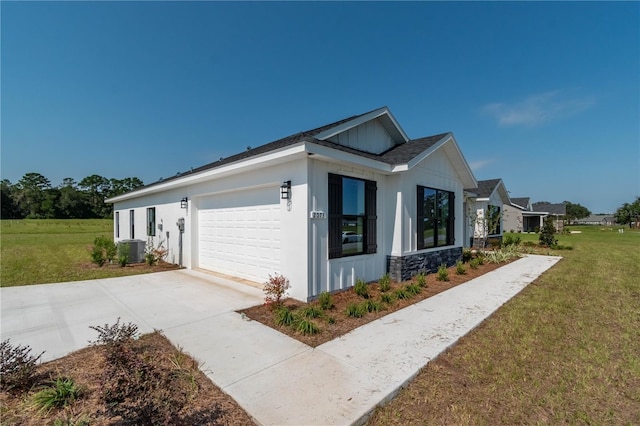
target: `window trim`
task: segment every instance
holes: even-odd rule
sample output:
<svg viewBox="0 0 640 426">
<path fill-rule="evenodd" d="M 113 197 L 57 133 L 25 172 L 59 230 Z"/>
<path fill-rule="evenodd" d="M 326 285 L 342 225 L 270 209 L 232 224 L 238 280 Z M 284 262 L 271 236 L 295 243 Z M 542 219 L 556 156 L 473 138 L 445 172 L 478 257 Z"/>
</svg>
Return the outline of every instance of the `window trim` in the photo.
<svg viewBox="0 0 640 426">
<path fill-rule="evenodd" d="M 328 258 L 331 259 L 363 255 L 368 254 L 373 254 L 377 252 L 377 183 L 375 181 L 329 173 L 328 176 L 328 209 L 329 213 L 328 228 Z M 364 182 L 364 215 L 343 214 L 343 179 L 350 179 Z M 362 252 L 355 253 L 343 254 L 342 249 L 343 240 L 342 237 L 342 226 L 344 218 L 363 218 L 363 243 Z"/>
<path fill-rule="evenodd" d="M 152 236 L 150 237 L 156 236 L 156 208 L 154 207 L 149 207 L 146 209 L 147 229 L 147 236 Z"/>
<path fill-rule="evenodd" d="M 430 249 L 434 249 L 453 246 L 455 245 L 455 193 L 453 192 L 425 186 L 417 185 L 416 210 L 416 246 L 417 250 Z M 424 207 L 424 189 L 435 191 L 435 197 L 438 203 L 435 209 L 436 216 L 433 224 L 434 238 L 434 245 L 430 247 L 425 247 L 424 234 L 424 220 L 425 216 Z M 448 194 L 448 217 L 446 227 L 447 238 L 444 244 L 439 244 L 439 240 L 437 231 L 440 220 L 439 200 L 442 194 Z"/>
</svg>

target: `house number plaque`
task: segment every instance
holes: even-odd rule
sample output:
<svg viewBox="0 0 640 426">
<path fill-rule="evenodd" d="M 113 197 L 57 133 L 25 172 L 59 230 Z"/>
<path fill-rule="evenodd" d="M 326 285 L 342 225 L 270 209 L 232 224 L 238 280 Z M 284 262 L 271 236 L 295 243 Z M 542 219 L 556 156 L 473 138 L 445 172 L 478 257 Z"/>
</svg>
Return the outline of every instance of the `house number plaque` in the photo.
<svg viewBox="0 0 640 426">
<path fill-rule="evenodd" d="M 310 211 L 310 218 L 313 219 L 326 219 L 326 213 L 323 211 Z"/>
</svg>

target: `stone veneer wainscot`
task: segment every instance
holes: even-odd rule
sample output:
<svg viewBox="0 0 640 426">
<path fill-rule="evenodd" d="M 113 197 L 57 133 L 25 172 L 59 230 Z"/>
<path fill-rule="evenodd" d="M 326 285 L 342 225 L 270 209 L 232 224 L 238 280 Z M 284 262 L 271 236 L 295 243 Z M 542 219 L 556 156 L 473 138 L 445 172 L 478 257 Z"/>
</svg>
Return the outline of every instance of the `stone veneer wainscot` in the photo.
<svg viewBox="0 0 640 426">
<path fill-rule="evenodd" d="M 457 261 L 462 258 L 462 248 L 457 247 L 441 250 L 424 252 L 402 256 L 387 256 L 387 271 L 392 279 L 398 281 L 410 280 L 413 276 L 420 272 L 428 273 L 437 271 L 438 267 L 444 263 L 449 267 L 455 265 Z"/>
</svg>

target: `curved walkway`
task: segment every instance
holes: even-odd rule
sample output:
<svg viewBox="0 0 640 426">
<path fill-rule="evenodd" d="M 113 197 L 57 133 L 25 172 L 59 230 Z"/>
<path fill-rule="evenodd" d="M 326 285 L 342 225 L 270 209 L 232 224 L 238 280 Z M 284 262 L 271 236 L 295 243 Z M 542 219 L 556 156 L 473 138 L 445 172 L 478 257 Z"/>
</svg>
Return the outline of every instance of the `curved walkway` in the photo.
<svg viewBox="0 0 640 426">
<path fill-rule="evenodd" d="M 92 281 L 1 288 L 1 338 L 32 347 L 35 353 L 47 351 L 42 360 L 50 360 L 86 346 L 97 335 L 89 326 L 112 324 L 120 316 L 122 322 L 135 322 L 143 333 L 160 328 L 173 343 L 181 346 L 203 363 L 203 370 L 220 387 L 237 401 L 260 425 L 325 425 L 362 423 L 378 404 L 392 398 L 423 366 L 466 334 L 507 301 L 561 259 L 556 257 L 530 255 L 475 279 L 365 325 L 337 339 L 312 348 L 257 322 L 244 320 L 236 311 L 262 302 L 264 296 L 260 290 L 199 272 L 184 270 Z"/>
</svg>

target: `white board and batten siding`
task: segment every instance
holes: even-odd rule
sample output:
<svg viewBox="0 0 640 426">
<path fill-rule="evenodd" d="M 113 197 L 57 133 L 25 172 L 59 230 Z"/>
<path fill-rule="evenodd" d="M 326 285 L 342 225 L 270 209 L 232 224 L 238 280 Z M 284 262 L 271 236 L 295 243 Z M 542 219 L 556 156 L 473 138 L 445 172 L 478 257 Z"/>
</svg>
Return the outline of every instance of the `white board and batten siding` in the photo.
<svg viewBox="0 0 640 426">
<path fill-rule="evenodd" d="M 268 280 L 269 275 L 280 271 L 281 256 L 281 211 L 278 188 L 260 188 L 216 195 L 205 197 L 199 201 L 198 220 L 198 264 L 200 268 L 246 279 L 260 283 Z"/>
<path fill-rule="evenodd" d="M 386 151 L 394 146 L 394 142 L 389 134 L 378 120 L 373 120 L 360 125 L 328 139 L 335 143 L 363 151 L 378 154 Z"/>
</svg>

